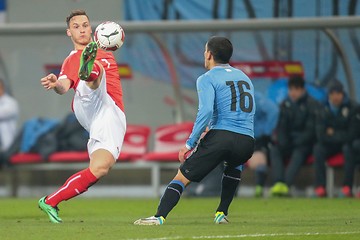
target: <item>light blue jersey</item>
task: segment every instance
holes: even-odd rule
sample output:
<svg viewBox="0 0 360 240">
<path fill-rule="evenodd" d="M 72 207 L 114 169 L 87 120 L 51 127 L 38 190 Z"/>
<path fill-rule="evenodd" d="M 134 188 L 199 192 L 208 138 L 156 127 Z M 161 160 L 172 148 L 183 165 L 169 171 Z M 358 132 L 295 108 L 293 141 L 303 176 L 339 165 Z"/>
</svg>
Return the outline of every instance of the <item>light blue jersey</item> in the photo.
<svg viewBox="0 0 360 240">
<path fill-rule="evenodd" d="M 248 76 L 238 69 L 232 67 L 228 64 L 221 65 L 218 65 L 199 77 L 197 80 L 197 89 L 199 101 L 199 107 L 195 123 L 191 134 L 185 145 L 189 148 L 194 148 L 199 140 L 201 134 L 202 134 L 208 125 L 210 129 L 226 130 L 254 137 L 254 115 L 256 108 L 254 94 L 254 88 L 252 83 Z"/>
</svg>

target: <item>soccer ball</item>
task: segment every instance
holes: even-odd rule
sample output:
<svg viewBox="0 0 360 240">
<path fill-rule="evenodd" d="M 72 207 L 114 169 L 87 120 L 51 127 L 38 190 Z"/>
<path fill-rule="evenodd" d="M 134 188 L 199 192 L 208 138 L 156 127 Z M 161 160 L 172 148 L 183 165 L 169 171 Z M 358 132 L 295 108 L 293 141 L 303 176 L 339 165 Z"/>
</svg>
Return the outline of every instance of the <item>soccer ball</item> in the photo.
<svg viewBox="0 0 360 240">
<path fill-rule="evenodd" d="M 98 25 L 95 30 L 94 38 L 99 48 L 101 48 L 107 51 L 114 51 L 118 49 L 122 46 L 124 41 L 125 35 L 124 31 L 120 25 L 114 22 L 108 21 L 107 21 Z"/>
</svg>

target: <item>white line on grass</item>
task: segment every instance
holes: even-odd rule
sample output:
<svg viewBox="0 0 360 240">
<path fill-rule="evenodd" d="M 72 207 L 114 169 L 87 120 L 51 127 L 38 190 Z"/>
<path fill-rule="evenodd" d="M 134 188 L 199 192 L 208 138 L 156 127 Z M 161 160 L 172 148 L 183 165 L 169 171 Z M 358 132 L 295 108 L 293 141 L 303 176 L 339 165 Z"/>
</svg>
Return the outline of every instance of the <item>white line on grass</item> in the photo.
<svg viewBox="0 0 360 240">
<path fill-rule="evenodd" d="M 298 233 L 263 233 L 265 234 L 259 233 L 251 234 L 229 235 L 207 236 L 190 236 L 186 237 L 178 236 L 171 237 L 151 238 L 145 238 L 127 239 L 130 240 L 167 240 L 188 239 L 221 239 L 236 238 L 257 237 L 269 237 L 290 236 L 304 236 L 325 235 L 343 235 L 360 234 L 360 230 L 356 232 L 334 232 L 322 233 L 318 232 Z"/>
</svg>

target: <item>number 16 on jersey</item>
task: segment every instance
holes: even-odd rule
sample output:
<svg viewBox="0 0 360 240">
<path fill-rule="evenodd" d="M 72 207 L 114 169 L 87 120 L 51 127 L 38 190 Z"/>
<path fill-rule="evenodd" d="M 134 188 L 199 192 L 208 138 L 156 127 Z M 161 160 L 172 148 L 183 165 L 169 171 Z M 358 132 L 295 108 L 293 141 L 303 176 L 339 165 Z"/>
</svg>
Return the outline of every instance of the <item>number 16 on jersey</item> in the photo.
<svg viewBox="0 0 360 240">
<path fill-rule="evenodd" d="M 237 99 L 237 94 L 236 87 L 237 87 L 240 94 L 239 102 L 241 111 L 249 113 L 253 110 L 254 101 L 252 96 L 251 93 L 245 91 L 245 89 L 250 90 L 250 86 L 248 82 L 244 81 L 236 81 L 238 82 L 230 81 L 226 81 L 226 85 L 230 87 L 231 93 L 231 105 L 230 110 L 232 111 L 236 111 Z"/>
</svg>

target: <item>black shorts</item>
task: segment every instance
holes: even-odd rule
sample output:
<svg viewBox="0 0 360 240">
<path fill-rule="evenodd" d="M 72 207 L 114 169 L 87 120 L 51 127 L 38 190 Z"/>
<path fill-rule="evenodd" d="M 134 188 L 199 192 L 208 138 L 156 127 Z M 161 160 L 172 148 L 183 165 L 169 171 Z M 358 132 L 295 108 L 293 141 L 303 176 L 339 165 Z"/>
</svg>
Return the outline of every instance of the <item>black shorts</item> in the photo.
<svg viewBox="0 0 360 240">
<path fill-rule="evenodd" d="M 267 152 L 268 150 L 268 145 L 270 144 L 271 140 L 270 141 L 270 136 L 266 136 L 262 135 L 262 136 L 256 138 L 255 144 L 254 151 L 262 151 Z"/>
<path fill-rule="evenodd" d="M 252 137 L 224 130 L 210 130 L 200 142 L 191 156 L 180 166 L 180 170 L 187 179 L 193 182 L 199 182 L 218 165 L 222 162 L 226 162 L 228 167 L 235 168 L 247 162 L 251 157 L 254 151 L 254 143 L 256 141 Z"/>
</svg>

